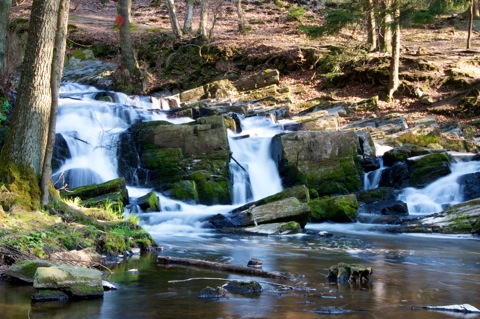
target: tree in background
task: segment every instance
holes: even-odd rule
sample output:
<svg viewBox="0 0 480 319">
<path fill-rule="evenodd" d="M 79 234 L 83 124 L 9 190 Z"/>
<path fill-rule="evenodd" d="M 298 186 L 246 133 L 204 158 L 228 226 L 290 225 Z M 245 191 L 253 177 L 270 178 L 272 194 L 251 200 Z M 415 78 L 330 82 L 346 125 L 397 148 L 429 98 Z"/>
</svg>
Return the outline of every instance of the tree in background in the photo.
<svg viewBox="0 0 480 319">
<path fill-rule="evenodd" d="M 0 0 L 0 70 L 2 70 L 4 65 L 6 49 L 6 45 L 8 25 L 10 12 L 12 4 L 12 0 Z"/>
<path fill-rule="evenodd" d="M 475 13 L 474 8 L 475 10 L 475 0 L 470 0 L 469 13 L 469 19 L 468 30 L 467 43 L 466 48 L 467 50 L 471 48 L 471 38 L 473 27 L 473 21 Z"/>
<path fill-rule="evenodd" d="M 172 28 L 173 34 L 177 37 L 181 37 L 182 35 L 182 31 L 179 24 L 176 12 L 174 0 L 166 0 L 169 18 Z"/>
<path fill-rule="evenodd" d="M 186 32 L 187 34 L 192 33 L 192 24 L 193 14 L 194 4 L 194 0 L 186 0 L 186 10 L 184 24 L 183 30 L 185 34 Z"/>
<path fill-rule="evenodd" d="M 18 93 L 11 122 L 4 146 L 0 154 L 0 166 L 2 183 L 8 189 L 20 195 L 18 200 L 24 207 L 33 208 L 38 208 L 41 196 L 39 182 L 44 166 L 48 138 L 50 130 L 55 128 L 49 126 L 52 114 L 52 70 L 54 63 L 54 51 L 56 40 L 57 24 L 60 7 L 60 0 L 34 0 L 32 5 L 28 36 L 29 50 L 26 50 L 18 89 Z"/>
<path fill-rule="evenodd" d="M 209 4 L 209 0 L 201 0 L 200 17 L 199 35 L 204 38 L 207 38 L 208 34 L 207 26 L 208 24 L 208 14 Z"/>
<path fill-rule="evenodd" d="M 400 83 L 399 76 L 400 54 L 400 0 L 393 0 L 389 8 L 392 13 L 392 22 L 389 27 L 392 33 L 390 67 L 389 74 L 388 99 L 391 100 L 393 99 L 393 95 L 398 88 Z"/>
</svg>

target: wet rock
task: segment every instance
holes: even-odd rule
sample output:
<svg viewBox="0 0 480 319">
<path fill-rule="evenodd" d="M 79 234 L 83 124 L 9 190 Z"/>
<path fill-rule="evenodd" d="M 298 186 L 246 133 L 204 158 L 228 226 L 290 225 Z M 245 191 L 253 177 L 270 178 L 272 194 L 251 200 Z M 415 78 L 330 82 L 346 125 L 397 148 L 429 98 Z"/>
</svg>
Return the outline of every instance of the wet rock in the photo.
<svg viewBox="0 0 480 319">
<path fill-rule="evenodd" d="M 71 298 L 78 299 L 102 297 L 104 292 L 102 282 L 102 274 L 99 270 L 65 265 L 60 266 L 44 267 L 38 267 L 35 274 L 33 286 L 37 295 L 42 295 L 45 299 L 47 291 L 51 291 L 56 294 L 59 291 L 66 293 Z"/>
<path fill-rule="evenodd" d="M 253 205 L 249 208 L 245 210 L 227 215 L 232 224 L 237 227 L 254 226 L 271 223 L 287 222 L 296 221 L 303 227 L 310 218 L 310 209 L 308 205 L 300 202 L 297 198 L 291 197 L 259 206 Z"/>
<path fill-rule="evenodd" d="M 398 162 L 404 162 L 411 157 L 429 154 L 436 151 L 424 147 L 406 144 L 399 147 L 396 147 L 384 153 L 382 157 L 385 166 L 391 166 Z"/>
<path fill-rule="evenodd" d="M 66 198 L 74 198 L 78 197 L 82 200 L 82 204 L 86 207 L 92 207 L 105 206 L 108 201 L 115 203 L 121 207 L 126 206 L 129 202 L 128 192 L 124 178 L 119 178 L 100 184 L 88 185 L 70 189 L 67 191 L 61 191 L 62 196 Z"/>
<path fill-rule="evenodd" d="M 437 311 L 457 312 L 464 313 L 480 313 L 480 310 L 473 306 L 469 304 L 461 304 L 459 305 L 455 305 L 435 306 L 426 306 L 422 307 L 423 309 Z"/>
<path fill-rule="evenodd" d="M 207 286 L 208 287 L 203 288 L 199 294 L 198 297 L 202 299 L 213 299 L 224 298 L 226 294 L 226 290 L 225 289 L 221 287 L 217 287 L 215 288 Z"/>
<path fill-rule="evenodd" d="M 44 260 L 36 259 L 38 260 L 23 260 L 16 263 L 7 269 L 6 274 L 9 277 L 23 281 L 29 283 L 33 283 L 35 275 L 37 268 L 42 267 L 49 267 L 53 265 L 51 262 Z"/>
<path fill-rule="evenodd" d="M 32 302 L 64 302 L 68 300 L 69 299 L 69 295 L 65 292 L 60 290 L 52 289 L 43 289 L 39 290 L 35 290 L 33 293 L 31 298 Z"/>
<path fill-rule="evenodd" d="M 279 223 L 269 223 L 256 226 L 252 227 L 243 228 L 243 231 L 249 234 L 264 235 L 278 235 L 295 234 L 300 232 L 302 228 L 298 222 L 292 221 L 293 222 Z"/>
<path fill-rule="evenodd" d="M 248 261 L 247 266 L 248 267 L 261 269 L 263 264 L 263 261 L 259 259 L 255 258 L 252 258 Z"/>
<path fill-rule="evenodd" d="M 55 172 L 64 164 L 66 160 L 71 158 L 70 148 L 69 150 L 67 143 L 62 134 L 56 134 L 55 137 L 55 143 L 52 156 L 52 171 Z"/>
<path fill-rule="evenodd" d="M 328 306 L 323 306 L 313 309 L 312 311 L 318 314 L 325 315 L 338 315 L 353 312 L 352 310 L 348 310 L 340 307 Z"/>
<path fill-rule="evenodd" d="M 415 158 L 411 158 L 408 160 L 409 168 L 410 173 L 411 171 L 411 176 L 410 180 L 408 184 L 413 187 L 420 188 L 424 187 L 441 177 L 445 176 L 451 173 L 450 167 L 453 160 L 452 156 L 445 152 L 439 153 L 434 153 Z"/>
<path fill-rule="evenodd" d="M 248 295 L 253 294 L 260 294 L 263 290 L 260 284 L 256 281 L 230 281 L 225 285 L 223 286 L 225 289 L 232 293 Z"/>
<path fill-rule="evenodd" d="M 156 193 L 154 192 L 150 192 L 145 195 L 137 198 L 136 203 L 143 211 L 149 212 L 156 211 L 160 211 L 160 205 L 158 197 Z"/>
<path fill-rule="evenodd" d="M 347 283 L 352 284 L 356 283 L 361 284 L 367 283 L 369 281 L 369 277 L 373 272 L 371 267 L 367 267 L 362 265 L 352 264 L 340 263 L 330 267 L 329 272 L 327 279 L 330 283 L 336 283 L 345 284 Z"/>
<path fill-rule="evenodd" d="M 444 233 L 448 234 L 461 233 L 471 233 L 480 234 L 480 199 L 479 198 L 451 206 L 442 212 L 426 217 L 415 220 L 407 221 L 401 225 L 399 231 L 404 232 L 411 232 Z"/>
<path fill-rule="evenodd" d="M 313 222 L 323 222 L 328 221 L 344 223 L 347 222 L 352 222 L 356 221 L 359 205 L 355 195 L 350 194 L 348 195 L 333 197 L 318 198 L 311 200 L 308 204 L 311 210 Z"/>
<path fill-rule="evenodd" d="M 274 148 L 274 158 L 278 164 L 283 184 L 288 187 L 299 184 L 304 184 L 309 188 L 315 189 L 321 195 L 348 194 L 352 192 L 359 191 L 362 185 L 363 175 L 361 164 L 364 155 L 363 148 L 361 143 L 365 143 L 365 138 L 359 138 L 358 133 L 351 131 L 317 131 L 307 132 L 302 131 L 274 136 L 272 143 Z"/>
<path fill-rule="evenodd" d="M 384 187 L 389 187 L 397 189 L 404 187 L 407 183 L 410 178 L 410 172 L 407 163 L 403 162 L 396 162 L 393 166 L 385 168 L 382 174 L 380 179 L 379 186 Z"/>
<path fill-rule="evenodd" d="M 471 200 L 480 197 L 480 173 L 478 172 L 477 172 L 469 174 L 463 175 L 458 178 L 458 182 L 461 186 L 463 190 L 463 194 L 465 202 L 466 201 Z"/>
</svg>

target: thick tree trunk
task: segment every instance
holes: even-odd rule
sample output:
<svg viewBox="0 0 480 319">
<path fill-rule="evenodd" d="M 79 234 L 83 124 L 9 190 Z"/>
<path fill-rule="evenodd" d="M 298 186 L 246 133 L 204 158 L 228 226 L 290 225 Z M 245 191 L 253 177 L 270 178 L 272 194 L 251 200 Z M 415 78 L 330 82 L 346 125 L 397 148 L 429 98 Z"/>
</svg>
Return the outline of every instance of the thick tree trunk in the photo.
<svg viewBox="0 0 480 319">
<path fill-rule="evenodd" d="M 0 0 L 0 73 L 3 68 L 5 58 L 6 48 L 6 41 L 8 25 L 10 12 L 12 4 L 12 0 Z"/>
<path fill-rule="evenodd" d="M 41 202 L 42 206 L 46 206 L 49 201 L 49 193 L 48 189 L 52 173 L 51 164 L 55 139 L 55 132 L 57 113 L 59 98 L 59 91 L 63 68 L 65 55 L 69 9 L 70 0 L 60 0 L 58 15 L 57 28 L 51 72 L 51 84 L 52 98 L 50 120 L 49 124 L 47 144 L 41 179 L 41 184 L 42 198 Z"/>
<path fill-rule="evenodd" d="M 185 16 L 184 27 L 183 31 L 186 33 L 191 33 L 192 31 L 192 24 L 193 14 L 194 4 L 194 0 L 186 0 L 186 11 Z"/>
<path fill-rule="evenodd" d="M 118 0 L 118 4 L 117 8 L 118 14 L 124 18 L 124 22 L 120 27 L 120 36 L 121 58 L 121 66 L 129 71 L 131 75 L 135 75 L 138 71 L 139 67 L 136 59 L 132 41 L 131 32 L 130 26 L 131 22 L 130 18 L 131 14 L 131 0 Z"/>
<path fill-rule="evenodd" d="M 380 9 L 380 19 L 379 46 L 379 50 L 383 52 L 391 52 L 392 50 L 391 44 L 392 38 L 392 29 L 391 25 L 393 20 L 390 12 L 391 8 L 391 0 L 379 0 Z"/>
<path fill-rule="evenodd" d="M 392 54 L 390 64 L 390 76 L 388 97 L 391 101 L 393 99 L 393 95 L 399 86 L 399 74 L 400 52 L 400 8 L 398 0 L 393 2 L 394 10 L 394 19 L 393 24 L 391 24 L 393 30 L 392 45 Z"/>
<path fill-rule="evenodd" d="M 206 38 L 208 34 L 207 26 L 208 24 L 208 14 L 209 0 L 202 0 L 201 3 L 200 16 L 200 20 L 199 33 L 202 37 Z"/>
<path fill-rule="evenodd" d="M 174 0 L 166 0 L 168 12 L 169 17 L 172 28 L 172 30 L 176 37 L 180 37 L 182 36 L 182 32 L 180 27 L 176 13 Z"/>
<path fill-rule="evenodd" d="M 245 33 L 245 21 L 243 13 L 242 2 L 241 0 L 237 0 L 237 6 L 238 24 L 238 31 L 243 33 L 244 31 Z"/>
<path fill-rule="evenodd" d="M 12 120 L 0 158 L 3 165 L 13 164 L 19 167 L 32 169 L 35 176 L 39 178 L 42 171 L 47 141 L 52 99 L 50 86 L 51 74 L 51 68 L 57 23 L 58 7 L 58 0 L 34 0 L 32 5 L 28 41 L 29 47 L 26 51 L 20 79 L 17 98 L 13 112 Z"/>
<path fill-rule="evenodd" d="M 369 46 L 369 50 L 372 51 L 376 51 L 378 48 L 378 41 L 377 32 L 376 27 L 377 29 L 376 23 L 375 10 L 374 12 L 375 7 L 374 0 L 368 0 L 366 4 L 367 22 L 367 31 L 368 33 L 367 42 Z"/>
<path fill-rule="evenodd" d="M 473 27 L 474 12 L 474 8 L 475 0 L 471 0 L 469 11 L 469 21 L 468 30 L 467 43 L 466 48 L 467 50 L 471 48 L 471 38 Z"/>
</svg>

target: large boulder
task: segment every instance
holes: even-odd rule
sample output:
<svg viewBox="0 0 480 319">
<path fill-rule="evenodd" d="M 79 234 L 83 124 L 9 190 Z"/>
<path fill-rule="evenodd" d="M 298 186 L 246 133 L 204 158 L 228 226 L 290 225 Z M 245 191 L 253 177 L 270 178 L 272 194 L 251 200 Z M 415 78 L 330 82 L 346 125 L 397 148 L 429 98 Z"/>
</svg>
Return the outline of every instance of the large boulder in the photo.
<svg viewBox="0 0 480 319">
<path fill-rule="evenodd" d="M 102 274 L 99 270 L 65 265 L 60 266 L 44 267 L 38 267 L 35 274 L 33 286 L 35 290 L 32 299 L 35 301 L 41 301 L 56 300 L 59 296 L 63 299 L 66 294 L 69 298 L 78 299 L 102 297 L 104 292 L 102 281 Z"/>
<path fill-rule="evenodd" d="M 480 172 L 476 172 L 474 173 L 466 174 L 461 176 L 458 178 L 458 182 L 461 186 L 463 190 L 463 194 L 464 198 L 462 198 L 466 201 L 478 198 L 480 197 Z"/>
<path fill-rule="evenodd" d="M 227 128 L 235 121 L 221 116 L 213 116 L 211 117 L 203 117 L 192 123 L 177 125 L 162 121 L 157 121 L 135 124 L 126 132 L 122 134 L 118 155 L 120 175 L 126 176 L 128 183 L 151 187 L 173 198 L 188 202 L 210 205 L 215 204 L 231 204 L 231 191 L 229 171 L 230 153 L 227 134 Z M 141 174 L 132 174 L 137 171 Z"/>
<path fill-rule="evenodd" d="M 252 205 L 251 207 L 245 210 L 232 213 L 226 216 L 232 225 L 235 227 L 255 226 L 263 224 L 297 221 L 303 228 L 310 218 L 310 209 L 308 205 L 299 201 L 298 199 L 294 197 L 284 199 L 259 206 Z"/>
<path fill-rule="evenodd" d="M 37 268 L 42 267 L 49 267 L 53 265 L 51 261 L 36 259 L 34 260 L 23 260 L 16 263 L 7 269 L 6 273 L 5 273 L 8 277 L 29 283 L 33 283 L 35 275 Z"/>
<path fill-rule="evenodd" d="M 360 205 L 358 213 L 358 220 L 362 222 L 372 223 L 397 223 L 401 221 L 403 217 L 408 215 L 408 208 L 405 202 L 398 200 L 399 191 L 390 187 L 380 187 L 371 190 L 367 190 L 356 193 L 357 199 Z"/>
<path fill-rule="evenodd" d="M 308 204 L 311 210 L 313 222 L 323 222 L 327 221 L 344 223 L 345 222 L 352 222 L 356 221 L 359 205 L 355 195 L 350 194 L 341 196 L 331 197 L 317 198 L 310 201 Z"/>
<path fill-rule="evenodd" d="M 347 194 L 358 191 L 362 188 L 363 174 L 361 163 L 365 158 L 375 156 L 371 154 L 367 154 L 363 151 L 371 148 L 368 133 L 349 131 L 302 131 L 275 136 L 272 143 L 274 148 L 274 158 L 278 164 L 279 170 L 283 185 L 287 187 L 300 184 L 304 184 L 310 189 L 316 190 L 320 196 Z"/>
<path fill-rule="evenodd" d="M 83 186 L 67 190 L 62 190 L 61 195 L 66 198 L 79 198 L 82 200 L 82 204 L 86 207 L 98 207 L 100 206 L 105 207 L 108 202 L 118 205 L 121 209 L 129 203 L 128 191 L 126 187 L 125 179 L 122 177 L 100 184 L 95 184 Z"/>
</svg>

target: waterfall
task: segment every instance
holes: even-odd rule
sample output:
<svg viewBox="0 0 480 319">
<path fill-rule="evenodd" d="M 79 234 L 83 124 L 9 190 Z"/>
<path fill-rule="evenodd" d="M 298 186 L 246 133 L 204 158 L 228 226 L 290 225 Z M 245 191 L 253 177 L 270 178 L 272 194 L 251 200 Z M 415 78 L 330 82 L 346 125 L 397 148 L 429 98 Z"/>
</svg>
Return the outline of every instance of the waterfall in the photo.
<svg viewBox="0 0 480 319">
<path fill-rule="evenodd" d="M 230 169 L 232 173 L 233 204 L 242 204 L 261 199 L 279 192 L 283 189 L 280 177 L 275 163 L 271 155 L 271 145 L 272 137 L 282 131 L 281 127 L 266 117 L 258 117 L 241 118 L 241 128 L 243 133 L 239 136 L 230 131 L 229 134 L 229 143 L 232 154 L 232 161 L 230 165 Z"/>
<path fill-rule="evenodd" d="M 378 169 L 369 172 L 364 175 L 364 190 L 369 190 L 377 188 L 380 182 L 383 170 L 385 169 L 383 162 L 383 158 L 381 157 L 377 160 L 379 160 L 380 167 Z"/>
<path fill-rule="evenodd" d="M 480 161 L 472 161 L 470 162 L 459 162 L 452 164 L 450 174 L 435 181 L 429 185 L 422 189 L 418 189 L 410 187 L 403 190 L 399 197 L 399 199 L 407 203 L 408 210 L 410 215 L 426 215 L 440 212 L 450 205 L 460 203 L 463 201 L 463 192 L 461 186 L 458 181 L 458 178 L 463 175 L 480 171 Z"/>
</svg>

